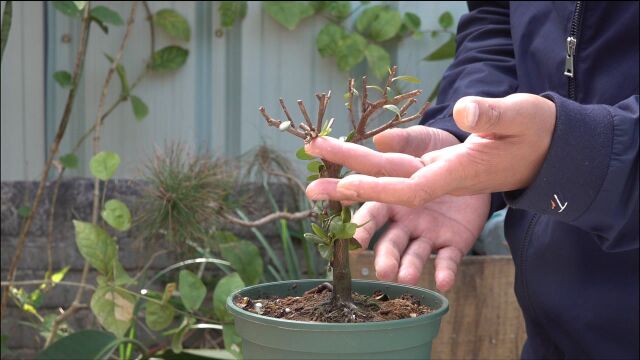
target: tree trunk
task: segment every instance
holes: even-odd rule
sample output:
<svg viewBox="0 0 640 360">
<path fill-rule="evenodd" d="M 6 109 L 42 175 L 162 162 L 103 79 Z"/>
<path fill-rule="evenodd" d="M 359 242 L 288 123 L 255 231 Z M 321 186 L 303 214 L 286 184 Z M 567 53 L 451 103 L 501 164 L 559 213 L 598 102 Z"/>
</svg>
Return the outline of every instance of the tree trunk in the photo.
<svg viewBox="0 0 640 360">
<path fill-rule="evenodd" d="M 333 302 L 337 303 L 352 304 L 352 290 L 350 269 L 349 262 L 349 239 L 334 241 L 333 257 L 331 264 L 333 272 Z M 339 178 L 341 166 L 334 164 L 329 165 L 325 161 L 325 165 L 327 169 L 326 174 L 328 178 Z M 342 208 L 340 201 L 330 201 L 329 204 L 330 213 L 340 216 Z"/>
</svg>

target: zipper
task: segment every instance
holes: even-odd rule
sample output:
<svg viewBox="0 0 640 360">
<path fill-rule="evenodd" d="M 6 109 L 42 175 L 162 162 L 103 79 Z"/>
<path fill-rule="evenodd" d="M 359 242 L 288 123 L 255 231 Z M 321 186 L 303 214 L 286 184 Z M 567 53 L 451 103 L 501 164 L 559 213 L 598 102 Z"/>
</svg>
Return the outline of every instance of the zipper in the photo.
<svg viewBox="0 0 640 360">
<path fill-rule="evenodd" d="M 576 49 L 579 37 L 579 31 L 581 26 L 584 6 L 582 1 L 576 1 L 574 14 L 571 21 L 571 26 L 569 36 L 567 37 L 566 44 L 567 51 L 566 56 L 564 75 L 568 77 L 568 95 L 571 100 L 576 100 L 576 96 L 575 92 L 576 86 L 575 71 L 575 61 Z"/>
</svg>

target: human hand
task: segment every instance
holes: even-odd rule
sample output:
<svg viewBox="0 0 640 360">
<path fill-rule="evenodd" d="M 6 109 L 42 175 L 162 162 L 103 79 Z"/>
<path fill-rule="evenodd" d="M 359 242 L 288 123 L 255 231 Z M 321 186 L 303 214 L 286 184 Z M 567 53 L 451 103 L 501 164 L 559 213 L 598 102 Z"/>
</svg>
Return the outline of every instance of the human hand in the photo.
<svg viewBox="0 0 640 360">
<path fill-rule="evenodd" d="M 469 195 L 513 190 L 524 188 L 532 182 L 542 164 L 549 147 L 555 123 L 556 112 L 554 103 L 537 95 L 525 94 L 515 94 L 502 98 L 492 99 L 476 97 L 466 97 L 459 100 L 453 110 L 454 119 L 460 128 L 471 133 L 464 143 L 421 154 L 384 154 L 353 144 L 345 144 L 329 138 L 317 138 L 305 147 L 307 152 L 344 165 L 362 174 L 348 176 L 342 179 L 320 179 L 310 184 L 307 191 L 311 199 L 327 199 L 347 201 L 375 201 L 412 207 L 420 207 L 446 194 L 455 195 Z"/>
<path fill-rule="evenodd" d="M 435 278 L 437 288 L 445 292 L 453 286 L 458 265 L 461 259 L 469 250 L 478 236 L 486 220 L 490 202 L 489 195 L 478 195 L 461 197 L 445 196 L 428 203 L 417 209 L 375 202 L 366 202 L 355 214 L 351 221 L 360 224 L 367 223 L 357 230 L 354 237 L 366 248 L 375 232 L 387 222 L 389 226 L 376 245 L 374 264 L 377 278 L 387 281 L 397 281 L 403 283 L 416 284 L 427 260 L 432 252 L 437 253 L 435 261 Z M 416 126 L 405 129 L 394 129 L 385 131 L 374 138 L 374 142 L 380 153 L 358 145 L 340 142 L 329 138 L 321 140 L 323 153 L 344 152 L 346 156 L 352 150 L 365 152 L 380 159 L 380 163 L 371 168 L 363 168 L 357 157 L 346 157 L 345 165 L 352 169 L 374 175 L 411 175 L 413 168 L 403 169 L 404 160 L 411 162 L 411 156 L 419 156 L 429 151 L 457 144 L 458 140 L 447 132 L 422 126 Z M 322 179 L 311 184 L 307 190 L 308 196 L 315 199 L 319 198 L 323 192 L 332 193 L 338 180 L 334 179 Z"/>
</svg>

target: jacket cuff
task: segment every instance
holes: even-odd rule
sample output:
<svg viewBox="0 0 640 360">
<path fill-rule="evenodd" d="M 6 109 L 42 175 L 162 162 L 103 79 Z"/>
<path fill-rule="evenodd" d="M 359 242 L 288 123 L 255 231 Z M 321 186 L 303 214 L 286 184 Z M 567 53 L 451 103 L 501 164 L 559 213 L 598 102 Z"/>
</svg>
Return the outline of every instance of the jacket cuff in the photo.
<svg viewBox="0 0 640 360">
<path fill-rule="evenodd" d="M 504 193 L 505 199 L 511 207 L 535 211 L 544 215 L 551 215 L 564 221 L 573 221 L 589 208 L 601 189 L 608 171 L 613 135 L 613 118 L 611 113 L 605 106 L 591 105 L 582 105 L 564 98 L 552 91 L 539 95 L 554 102 L 556 106 L 556 122 L 549 149 L 540 171 L 528 188 Z"/>
</svg>

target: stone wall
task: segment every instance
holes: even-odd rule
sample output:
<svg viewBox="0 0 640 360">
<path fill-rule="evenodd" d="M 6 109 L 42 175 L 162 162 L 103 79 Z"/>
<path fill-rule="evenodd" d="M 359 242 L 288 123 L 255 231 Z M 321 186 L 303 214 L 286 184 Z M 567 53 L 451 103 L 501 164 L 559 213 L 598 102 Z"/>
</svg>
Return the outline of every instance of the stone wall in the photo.
<svg viewBox="0 0 640 360">
<path fill-rule="evenodd" d="M 92 205 L 93 180 L 82 178 L 66 179 L 61 183 L 55 210 L 52 244 L 52 265 L 55 272 L 66 266 L 71 266 L 64 280 L 79 281 L 84 261 L 76 247 L 74 230 L 72 220 L 77 219 L 90 222 Z M 2 280 L 5 281 L 18 241 L 20 229 L 24 220 L 17 212 L 20 207 L 31 203 L 37 189 L 37 182 L 19 182 L 2 182 L 1 187 L 1 264 Z M 36 280 L 43 279 L 48 266 L 47 245 L 48 216 L 51 206 L 51 199 L 54 183 L 48 183 L 41 204 L 35 216 L 19 265 L 16 280 Z M 2 322 L 2 334 L 8 336 L 8 344 L 13 353 L 5 358 L 31 358 L 43 343 L 43 339 L 35 329 L 18 323 L 35 319 L 11 304 Z M 167 243 L 151 243 L 134 235 L 135 227 L 129 232 L 112 232 L 119 242 L 120 260 L 130 274 L 135 274 L 157 250 L 167 248 Z M 107 199 L 116 198 L 124 202 L 132 209 L 136 208 L 143 184 L 137 181 L 127 180 L 109 181 L 107 188 Z M 44 315 L 55 312 L 61 307 L 66 308 L 75 297 L 76 287 L 57 286 L 44 296 L 44 302 L 40 310 Z M 82 310 L 69 323 L 72 328 L 79 329 L 97 326 L 90 310 Z M 256 218 L 272 209 L 265 196 L 258 195 L 251 198 L 252 218 Z M 151 273 L 181 260 L 174 251 L 156 258 L 150 268 Z M 280 251 L 276 226 L 272 224 L 259 229 L 269 238 L 276 252 Z M 292 199 L 280 185 L 273 187 L 275 197 L 284 201 L 289 209 L 295 208 Z M 252 233 L 246 228 L 229 227 L 228 230 L 248 239 L 253 239 Z M 95 274 L 91 273 L 89 283 L 95 283 Z M 89 292 L 87 296 L 84 303 L 88 303 Z"/>
</svg>

